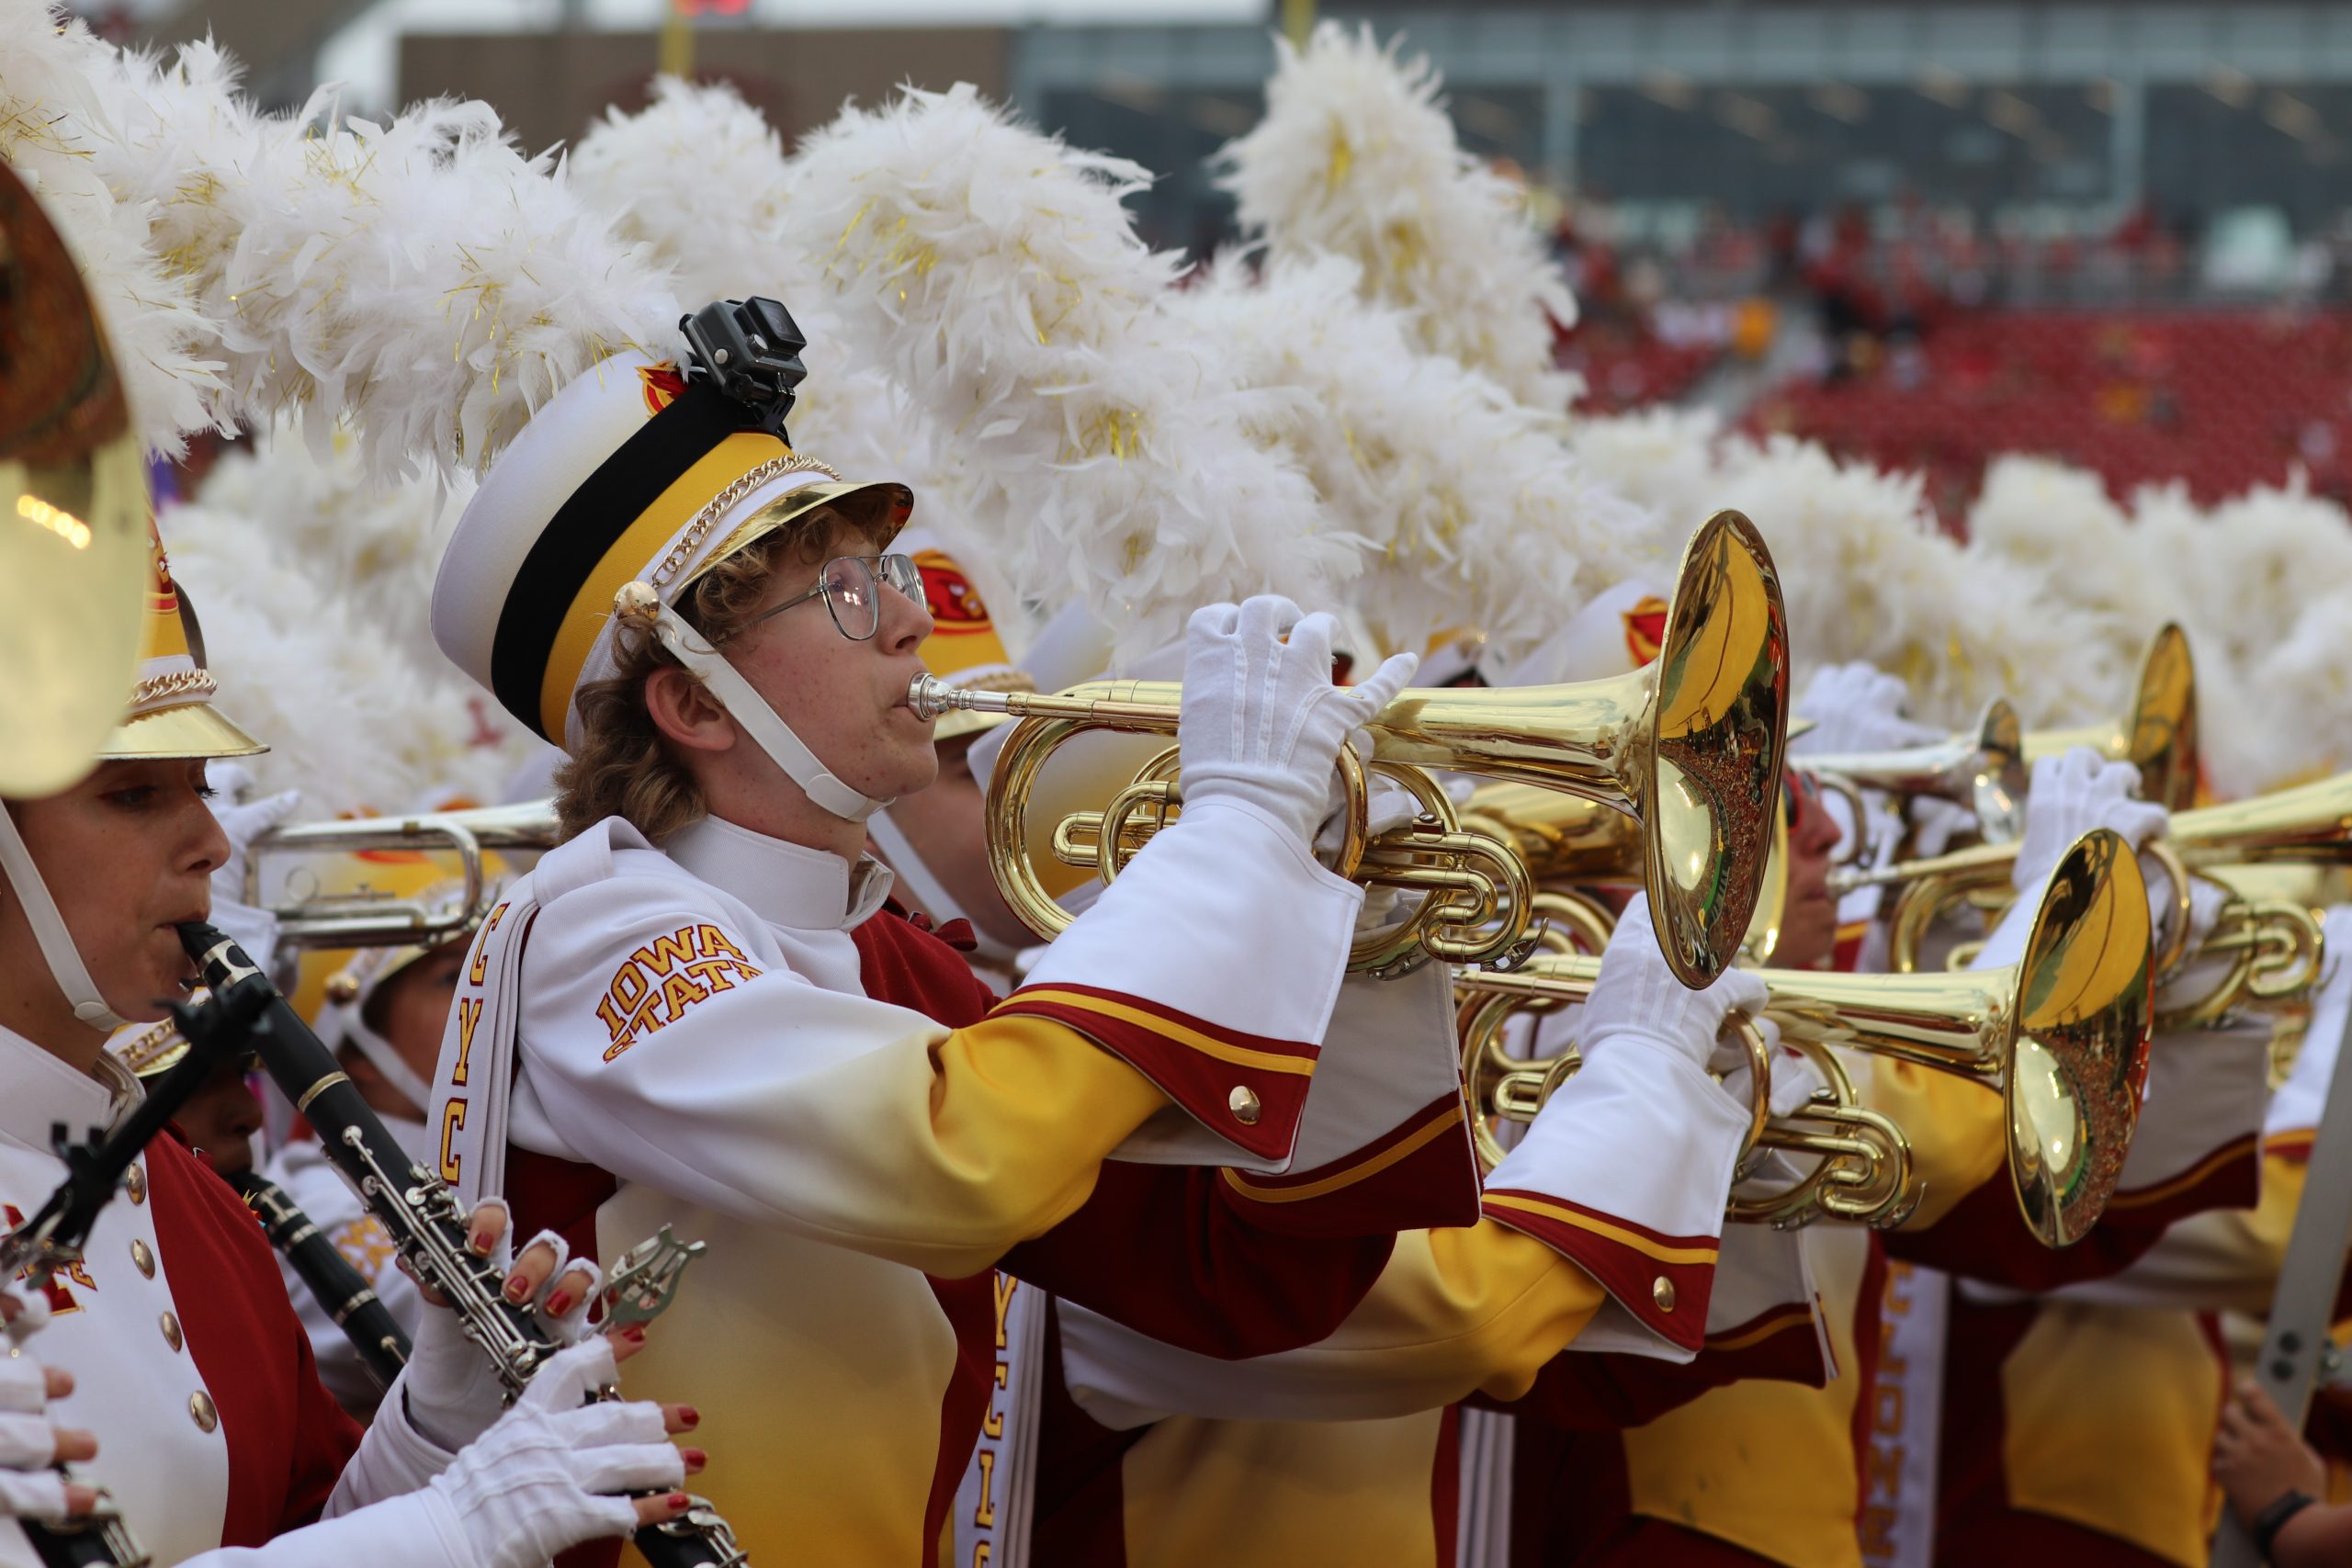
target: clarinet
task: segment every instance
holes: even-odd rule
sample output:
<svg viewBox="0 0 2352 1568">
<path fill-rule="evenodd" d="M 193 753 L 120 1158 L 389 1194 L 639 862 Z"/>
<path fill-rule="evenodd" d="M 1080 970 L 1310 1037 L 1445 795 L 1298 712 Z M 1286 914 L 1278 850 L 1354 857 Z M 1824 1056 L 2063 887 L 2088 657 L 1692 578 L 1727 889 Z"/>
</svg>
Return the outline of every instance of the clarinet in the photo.
<svg viewBox="0 0 2352 1568">
<path fill-rule="evenodd" d="M 227 1177 L 258 1216 L 266 1235 L 314 1298 L 350 1339 L 379 1389 L 388 1389 L 410 1357 L 410 1337 L 368 1281 L 280 1186 L 250 1169 Z"/>
<path fill-rule="evenodd" d="M 110 1134 L 93 1128 L 87 1144 L 75 1145 L 62 1122 L 52 1127 L 52 1146 L 68 1169 L 66 1178 L 31 1218 L 0 1239 L 0 1280 L 23 1274 L 34 1289 L 45 1289 L 55 1271 L 77 1261 L 102 1209 L 113 1197 L 132 1163 L 152 1139 L 213 1076 L 217 1066 L 259 1018 L 262 998 L 215 998 L 195 1008 L 174 1006 L 172 1012 L 189 1046 L 183 1059 L 161 1077 Z M 51 1523 L 18 1519 L 18 1527 L 46 1568 L 147 1568 L 153 1560 L 140 1545 L 110 1495 L 100 1486 L 96 1506 L 85 1517 Z M 55 1467 L 62 1480 L 73 1480 L 62 1462 Z"/>
<path fill-rule="evenodd" d="M 215 998 L 232 997 L 254 1019 L 245 1045 L 319 1134 L 322 1150 L 354 1185 L 419 1280 L 445 1298 L 463 1331 L 487 1356 L 511 1403 L 561 1348 L 543 1328 L 533 1307 L 505 1301 L 501 1270 L 468 1248 L 466 1216 L 448 1184 L 411 1160 L 316 1037 L 235 942 L 207 923 L 188 922 L 176 929 Z M 607 1325 L 648 1322 L 668 1305 L 683 1268 L 703 1250 L 703 1243 L 680 1243 L 667 1229 L 618 1258 L 605 1288 Z M 726 1521 L 707 1501 L 696 1495 L 685 1516 L 636 1530 L 633 1542 L 652 1568 L 747 1568 L 749 1561 Z M 616 1400 L 618 1390 L 607 1386 L 597 1397 Z"/>
</svg>

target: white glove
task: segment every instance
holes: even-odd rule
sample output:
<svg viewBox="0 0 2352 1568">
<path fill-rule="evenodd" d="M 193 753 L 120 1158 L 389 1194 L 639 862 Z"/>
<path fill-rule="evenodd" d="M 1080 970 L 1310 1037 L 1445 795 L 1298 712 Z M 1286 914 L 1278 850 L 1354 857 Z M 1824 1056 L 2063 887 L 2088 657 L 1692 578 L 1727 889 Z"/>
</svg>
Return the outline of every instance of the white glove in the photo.
<svg viewBox="0 0 2352 1568">
<path fill-rule="evenodd" d="M 211 812 L 230 843 L 230 855 L 211 875 L 215 899 L 243 903 L 248 852 L 254 840 L 291 815 L 301 798 L 296 790 L 252 799 L 253 779 L 249 771 L 234 761 L 217 761 L 208 766 L 207 783 L 217 792 Z"/>
<path fill-rule="evenodd" d="M 504 1407 L 503 1390 L 484 1351 L 463 1333 L 454 1311 L 427 1305 L 414 1336 L 411 1357 L 396 1383 L 408 1420 L 424 1438 L 447 1450 L 462 1449 L 498 1421 Z M 603 1284 L 601 1273 L 591 1260 L 571 1261 L 562 1237 L 542 1231 L 524 1250 L 545 1242 L 553 1247 L 557 1259 L 539 1292 L 538 1322 L 560 1343 L 576 1346 L 587 1334 L 586 1312 Z M 591 1283 L 560 1316 L 550 1317 L 544 1309 L 546 1300 L 570 1270 L 588 1272 Z M 514 1253 L 509 1236 L 503 1235 L 491 1255 L 502 1276 L 512 1270 Z"/>
<path fill-rule="evenodd" d="M 1977 832 L 1981 825 L 1975 811 L 1964 806 L 1932 795 L 1917 795 L 1907 802 L 1910 834 L 1916 854 L 1924 859 L 1942 854 L 1955 837 Z"/>
<path fill-rule="evenodd" d="M 1817 728 L 1790 741 L 1788 750 L 1794 757 L 1889 750 L 1940 739 L 1939 732 L 1910 721 L 1902 714 L 1908 695 L 1905 682 L 1864 661 L 1825 667 L 1816 672 L 1794 707 L 1798 716 L 1813 720 Z"/>
<path fill-rule="evenodd" d="M 13 1281 L 0 1291 L 6 1302 L 8 1355 L 0 1358 L 0 1517 L 61 1521 L 72 1514 L 63 1476 L 55 1467 L 59 1432 L 48 1416 L 48 1369 L 15 1349 L 51 1320 L 46 1294 Z"/>
<path fill-rule="evenodd" d="M 571 1348 L 548 1361 L 516 1404 L 428 1484 L 424 1497 L 445 1538 L 465 1543 L 458 1561 L 486 1568 L 535 1568 L 581 1542 L 628 1534 L 636 1526 L 635 1507 L 618 1493 L 678 1488 L 684 1479 L 684 1457 L 667 1438 L 661 1407 L 646 1402 L 584 1403 L 616 1376 L 610 1346 L 602 1337 Z"/>
<path fill-rule="evenodd" d="M 1286 599 L 1270 595 L 1197 610 L 1188 623 L 1180 736 L 1182 789 L 1188 803 L 1222 797 L 1248 802 L 1293 831 L 1301 844 L 1310 844 L 1327 810 L 1334 758 L 1349 735 L 1395 698 L 1419 663 L 1415 655 L 1393 656 L 1359 687 L 1342 688 L 1331 683 L 1331 648 L 1337 624 L 1329 615 L 1305 615 Z"/>
<path fill-rule="evenodd" d="M 1721 1029 L 1733 1012 L 1756 1013 L 1766 1004 L 1770 990 L 1760 978 L 1746 971 L 1729 968 L 1704 990 L 1691 990 L 1672 974 L 1661 953 L 1645 899 L 1636 899 L 1624 910 L 1603 953 L 1600 975 L 1583 1011 L 1579 1049 L 1589 1061 L 1598 1053 L 1637 1046 L 1683 1055 L 1703 1068 L 1713 1059 Z"/>
<path fill-rule="evenodd" d="M 23 1356 L 0 1360 L 0 1517 L 63 1520 L 69 1512 L 63 1476 L 53 1468 L 57 1449 L 56 1432 L 47 1418 L 46 1369 Z"/>
<path fill-rule="evenodd" d="M 1367 840 L 1412 824 L 1420 815 L 1420 802 L 1411 792 L 1384 775 L 1368 777 Z M 1421 901 L 1421 894 L 1406 900 L 1396 886 L 1368 886 L 1354 927 L 1358 936 L 1396 924 Z M 1342 848 L 1348 825 L 1343 815 L 1345 794 L 1334 772 L 1328 813 L 1317 833 L 1314 844 L 1316 854 L 1329 861 Z M 1354 745 L 1370 739 L 1361 730 L 1348 743 Z"/>
<path fill-rule="evenodd" d="M 2043 757 L 2034 764 L 2027 809 L 2027 826 L 2012 870 L 2012 886 L 2022 898 L 2036 897 L 2067 849 L 2085 833 L 2100 827 L 2112 829 L 2137 851 L 2167 829 L 2168 814 L 2163 807 L 2133 799 L 2139 773 L 2128 764 L 2105 761 L 2089 748 L 2076 747 L 2055 758 Z"/>
</svg>

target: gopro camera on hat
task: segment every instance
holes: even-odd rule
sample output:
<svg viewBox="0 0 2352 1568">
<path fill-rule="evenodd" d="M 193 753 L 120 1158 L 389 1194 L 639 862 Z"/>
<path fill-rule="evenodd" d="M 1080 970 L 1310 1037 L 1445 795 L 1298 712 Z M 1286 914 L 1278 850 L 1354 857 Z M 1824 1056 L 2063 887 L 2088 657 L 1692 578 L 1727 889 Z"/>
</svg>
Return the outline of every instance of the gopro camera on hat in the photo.
<svg viewBox="0 0 2352 1568">
<path fill-rule="evenodd" d="M 707 381 L 718 391 L 751 410 L 761 428 L 788 442 L 784 423 L 796 400 L 795 389 L 808 374 L 799 355 L 807 341 L 783 305 L 775 299 L 755 297 L 746 300 L 721 300 L 681 319 L 680 325 L 690 349 L 684 379 Z"/>
</svg>

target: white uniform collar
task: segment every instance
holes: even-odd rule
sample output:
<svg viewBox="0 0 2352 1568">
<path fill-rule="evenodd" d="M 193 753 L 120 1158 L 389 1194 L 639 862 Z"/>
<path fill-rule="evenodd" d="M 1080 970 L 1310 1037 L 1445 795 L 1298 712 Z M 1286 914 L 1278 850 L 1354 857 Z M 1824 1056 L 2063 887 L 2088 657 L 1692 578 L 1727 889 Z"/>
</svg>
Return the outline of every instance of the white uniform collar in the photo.
<svg viewBox="0 0 2352 1568">
<path fill-rule="evenodd" d="M 892 889 L 892 873 L 870 856 L 861 855 L 854 866 L 835 853 L 774 839 L 717 818 L 707 817 L 673 835 L 661 847 L 675 863 L 698 878 L 740 899 L 772 925 L 797 931 L 852 931 L 880 908 Z"/>
<path fill-rule="evenodd" d="M 144 1097 L 139 1082 L 110 1055 L 101 1051 L 91 1076 L 77 1071 L 57 1056 L 11 1030 L 0 1029 L 0 1080 L 6 1088 L 0 1095 L 0 1136 L 38 1151 L 51 1152 L 53 1123 L 63 1122 L 74 1140 L 85 1139 L 93 1127 L 109 1127 Z"/>
</svg>

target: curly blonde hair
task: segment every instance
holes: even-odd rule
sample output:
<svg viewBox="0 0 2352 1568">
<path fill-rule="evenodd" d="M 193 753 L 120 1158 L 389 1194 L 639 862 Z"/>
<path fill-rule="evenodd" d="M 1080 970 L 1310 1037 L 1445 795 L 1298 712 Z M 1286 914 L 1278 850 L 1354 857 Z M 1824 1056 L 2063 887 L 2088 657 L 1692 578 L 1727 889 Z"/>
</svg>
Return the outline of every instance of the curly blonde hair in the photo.
<svg viewBox="0 0 2352 1568">
<path fill-rule="evenodd" d="M 657 728 L 646 703 L 647 681 L 661 667 L 682 667 L 671 653 L 639 627 L 622 626 L 616 632 L 617 674 L 582 685 L 575 695 L 582 719 L 580 747 L 558 768 L 555 778 L 560 839 L 567 840 L 608 817 L 621 816 L 656 843 L 708 814 L 703 794 Z M 830 505 L 815 509 L 711 565 L 675 604 L 679 615 L 716 647 L 745 629 L 768 592 L 775 572 L 791 565 L 815 565 L 833 556 L 843 535 L 871 539 L 870 525 Z"/>
</svg>

